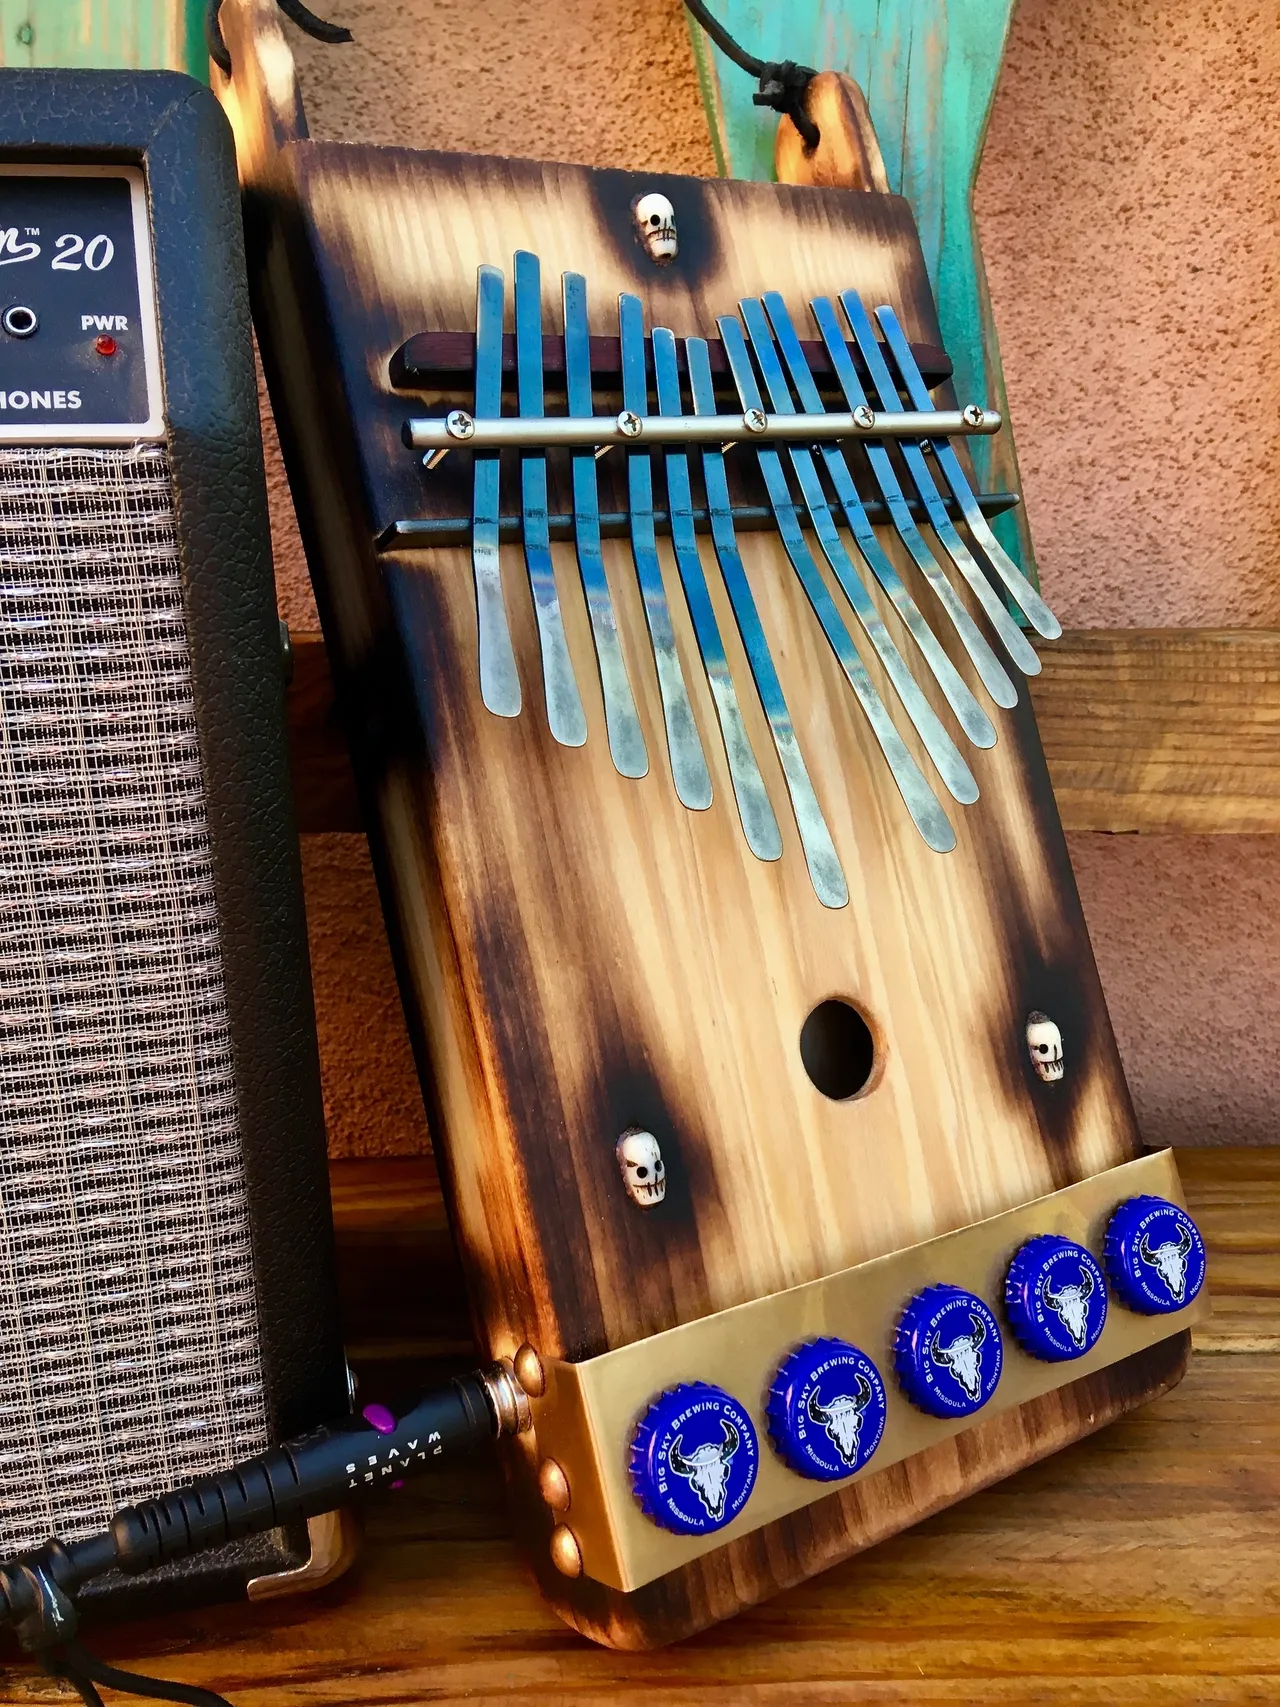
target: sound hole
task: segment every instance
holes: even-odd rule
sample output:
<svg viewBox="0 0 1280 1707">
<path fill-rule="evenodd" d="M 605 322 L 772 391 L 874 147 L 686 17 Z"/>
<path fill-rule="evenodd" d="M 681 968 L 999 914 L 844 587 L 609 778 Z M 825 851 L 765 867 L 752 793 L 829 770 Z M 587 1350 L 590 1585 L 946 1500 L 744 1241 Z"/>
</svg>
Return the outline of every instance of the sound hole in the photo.
<svg viewBox="0 0 1280 1707">
<path fill-rule="evenodd" d="M 875 1063 L 875 1040 L 864 1017 L 850 1003 L 834 998 L 822 1002 L 810 1012 L 799 1035 L 801 1059 L 810 1080 L 823 1095 L 833 1100 L 846 1100 L 858 1094 L 870 1081 Z"/>
</svg>

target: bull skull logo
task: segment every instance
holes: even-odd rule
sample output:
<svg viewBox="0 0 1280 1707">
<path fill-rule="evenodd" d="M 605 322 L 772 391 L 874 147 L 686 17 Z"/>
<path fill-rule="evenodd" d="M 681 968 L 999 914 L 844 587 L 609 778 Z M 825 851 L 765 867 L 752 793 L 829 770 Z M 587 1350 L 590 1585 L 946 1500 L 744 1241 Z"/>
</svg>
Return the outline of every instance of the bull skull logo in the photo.
<svg viewBox="0 0 1280 1707">
<path fill-rule="evenodd" d="M 962 1388 L 969 1399 L 975 1401 L 981 1397 L 982 1383 L 982 1368 L 980 1350 L 987 1337 L 987 1327 L 979 1316 L 971 1312 L 972 1333 L 955 1338 L 945 1347 L 941 1346 L 939 1333 L 935 1330 L 930 1341 L 929 1352 L 933 1363 L 950 1371 Z"/>
<path fill-rule="evenodd" d="M 1094 1276 L 1085 1268 L 1079 1285 L 1067 1285 L 1055 1291 L 1050 1276 L 1046 1275 L 1042 1284 L 1041 1295 L 1044 1302 L 1060 1319 L 1076 1347 L 1083 1352 L 1087 1346 L 1089 1319 L 1088 1303 L 1095 1290 Z"/>
<path fill-rule="evenodd" d="M 1184 1225 L 1178 1242 L 1166 1241 L 1154 1247 L 1150 1244 L 1147 1233 L 1143 1233 L 1138 1248 L 1138 1255 L 1145 1264 L 1155 1269 L 1175 1301 L 1180 1304 L 1184 1299 L 1187 1275 L 1187 1258 L 1191 1250 L 1193 1241 L 1190 1229 Z"/>
<path fill-rule="evenodd" d="M 668 1463 L 673 1473 L 689 1482 L 711 1520 L 719 1521 L 724 1512 L 728 1488 L 729 1467 L 740 1446 L 739 1430 L 723 1416 L 721 1422 L 723 1437 L 721 1442 L 708 1442 L 698 1447 L 686 1457 L 682 1450 L 682 1435 L 678 1435 L 668 1454 Z"/>
<path fill-rule="evenodd" d="M 816 1386 L 810 1394 L 807 1407 L 808 1418 L 816 1425 L 821 1426 L 842 1460 L 851 1469 L 856 1468 L 864 1415 L 873 1398 L 873 1389 L 861 1373 L 856 1376 L 858 1387 L 856 1396 L 844 1394 L 836 1396 L 828 1405 L 821 1404 Z"/>
</svg>

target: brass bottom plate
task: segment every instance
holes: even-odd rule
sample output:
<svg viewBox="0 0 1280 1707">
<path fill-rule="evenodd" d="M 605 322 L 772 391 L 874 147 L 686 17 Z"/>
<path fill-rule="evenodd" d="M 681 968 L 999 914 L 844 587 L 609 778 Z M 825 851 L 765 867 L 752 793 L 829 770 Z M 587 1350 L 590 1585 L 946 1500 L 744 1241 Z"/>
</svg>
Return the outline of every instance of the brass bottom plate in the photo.
<svg viewBox="0 0 1280 1707">
<path fill-rule="evenodd" d="M 800 1343 L 829 1334 L 849 1340 L 873 1358 L 885 1379 L 888 1404 L 883 1440 L 871 1460 L 850 1482 L 873 1475 L 996 1414 L 1094 1373 L 1191 1326 L 1210 1310 L 1206 1294 L 1172 1315 L 1143 1316 L 1127 1310 L 1113 1296 L 1103 1334 L 1089 1353 L 1072 1361 L 1049 1364 L 1026 1355 L 1006 1329 L 1003 1376 L 990 1402 L 973 1417 L 940 1419 L 919 1411 L 904 1398 L 893 1375 L 893 1339 L 901 1309 L 921 1288 L 941 1282 L 962 1285 L 981 1296 L 1003 1321 L 1004 1275 L 1017 1248 L 1036 1233 L 1055 1233 L 1079 1242 L 1101 1257 L 1103 1231 L 1116 1205 L 1143 1192 L 1185 1204 L 1171 1151 L 1162 1151 L 1122 1165 L 995 1217 L 798 1287 L 734 1307 L 577 1364 L 545 1360 L 546 1391 L 533 1405 L 538 1454 L 559 1464 L 568 1482 L 569 1504 L 561 1519 L 575 1537 L 584 1575 L 626 1593 L 849 1484 L 808 1480 L 788 1469 L 769 1447 L 764 1404 L 778 1364 Z M 733 1395 L 751 1415 L 762 1444 L 755 1492 L 735 1521 L 712 1535 L 681 1536 L 660 1529 L 641 1513 L 631 1489 L 627 1466 L 632 1433 L 650 1402 L 667 1387 L 695 1379 L 715 1383 Z"/>
</svg>

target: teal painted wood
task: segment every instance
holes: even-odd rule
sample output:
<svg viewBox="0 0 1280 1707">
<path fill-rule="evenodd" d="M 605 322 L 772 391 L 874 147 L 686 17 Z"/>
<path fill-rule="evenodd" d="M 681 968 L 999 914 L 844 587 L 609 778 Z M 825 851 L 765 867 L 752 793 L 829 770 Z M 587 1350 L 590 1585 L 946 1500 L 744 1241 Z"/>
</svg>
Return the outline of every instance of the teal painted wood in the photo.
<svg viewBox="0 0 1280 1707">
<path fill-rule="evenodd" d="M 203 0 L 0 0 L 0 65 L 14 67 L 121 68 L 164 68 L 185 70 L 207 81 L 207 58 L 203 43 Z"/>
<path fill-rule="evenodd" d="M 206 0 L 186 0 L 185 15 L 184 69 L 192 76 L 203 82 L 209 82 L 209 61 L 205 35 Z"/>
<path fill-rule="evenodd" d="M 765 60 L 790 59 L 815 68 L 848 72 L 865 91 L 892 188 L 907 196 L 915 214 L 938 307 L 944 345 L 954 362 L 957 396 L 1008 412 L 1003 377 L 972 207 L 972 194 L 1015 0 L 711 0 L 717 16 L 749 52 Z M 755 81 L 719 54 L 690 19 L 695 55 L 719 165 L 726 176 L 772 179 L 776 114 L 752 105 Z M 1008 427 L 995 439 L 971 441 L 976 471 L 983 486 L 1020 489 L 1012 434 Z M 1034 579 L 1034 561 L 1023 509 L 999 517 L 994 526 L 1001 541 Z"/>
</svg>

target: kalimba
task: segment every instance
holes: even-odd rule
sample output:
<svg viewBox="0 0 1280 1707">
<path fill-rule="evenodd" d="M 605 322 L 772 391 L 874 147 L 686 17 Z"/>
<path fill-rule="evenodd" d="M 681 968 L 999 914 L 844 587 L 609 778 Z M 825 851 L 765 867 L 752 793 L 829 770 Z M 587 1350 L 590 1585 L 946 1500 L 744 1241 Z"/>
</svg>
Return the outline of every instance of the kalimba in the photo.
<svg viewBox="0 0 1280 1707">
<path fill-rule="evenodd" d="M 268 0 L 225 0 L 221 19 L 233 66 L 218 88 L 237 130 L 260 338 L 352 745 L 451 1211 L 482 1339 L 513 1364 L 534 1401 L 535 1429 L 508 1459 L 519 1523 L 555 1607 L 587 1635 L 620 1646 L 650 1646 L 701 1628 L 1057 1448 L 1167 1388 L 1181 1374 L 1205 1262 L 1168 1154 L 1143 1155 L 1023 683 L 1058 624 L 996 540 L 990 519 L 1009 499 L 973 491 L 964 439 L 1000 421 L 953 394 L 909 206 L 892 196 L 311 142 Z"/>
</svg>

